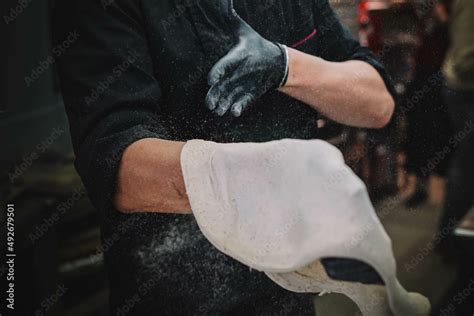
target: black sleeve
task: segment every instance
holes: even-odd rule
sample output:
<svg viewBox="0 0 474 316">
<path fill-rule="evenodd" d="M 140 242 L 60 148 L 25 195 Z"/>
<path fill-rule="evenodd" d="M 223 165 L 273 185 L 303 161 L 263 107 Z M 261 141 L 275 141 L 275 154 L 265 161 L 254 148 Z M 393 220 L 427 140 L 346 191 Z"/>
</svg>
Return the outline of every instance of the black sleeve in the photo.
<svg viewBox="0 0 474 316">
<path fill-rule="evenodd" d="M 317 31 L 318 51 L 318 55 L 325 60 L 337 62 L 351 60 L 358 60 L 366 62 L 376 69 L 384 81 L 387 88 L 392 96 L 396 98 L 396 93 L 389 75 L 370 49 L 366 47 L 362 47 L 358 41 L 354 39 L 352 35 L 348 29 L 342 25 L 338 17 L 331 7 L 328 0 L 314 0 L 314 17 Z"/>
<path fill-rule="evenodd" d="M 166 138 L 166 133 L 160 125 L 158 119 L 159 105 L 161 93 L 159 84 L 153 74 L 153 67 L 149 52 L 139 4 L 133 0 L 61 0 L 56 4 L 53 22 L 53 34 L 55 45 L 52 50 L 57 60 L 62 92 L 69 121 L 74 150 L 76 155 L 76 168 L 84 183 L 94 206 L 100 210 L 112 207 L 112 198 L 115 192 L 118 169 L 123 152 L 129 145 L 142 138 Z"/>
</svg>

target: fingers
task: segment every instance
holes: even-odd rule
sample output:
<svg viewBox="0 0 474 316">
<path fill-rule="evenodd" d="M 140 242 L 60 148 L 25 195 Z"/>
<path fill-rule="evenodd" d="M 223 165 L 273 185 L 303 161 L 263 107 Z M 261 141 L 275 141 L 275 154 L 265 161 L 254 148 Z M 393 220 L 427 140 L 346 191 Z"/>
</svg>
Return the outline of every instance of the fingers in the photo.
<svg viewBox="0 0 474 316">
<path fill-rule="evenodd" d="M 215 112 L 220 116 L 223 116 L 235 103 L 237 99 L 244 95 L 244 89 L 240 87 L 238 87 L 230 92 L 227 96 L 223 96 L 219 101 L 219 105 Z"/>
<path fill-rule="evenodd" d="M 223 116 L 228 110 L 232 105 L 235 99 L 239 97 L 244 91 L 241 85 L 237 84 L 240 75 L 238 71 L 234 71 L 230 77 L 221 80 L 214 84 L 210 89 L 206 97 L 205 101 L 209 109 L 216 112 L 218 115 Z"/>
<path fill-rule="evenodd" d="M 231 112 L 235 117 L 239 117 L 257 98 L 256 95 L 256 91 L 247 92 L 243 85 L 237 83 L 242 80 L 236 72 L 232 77 L 216 84 L 210 89 L 206 98 L 206 102 L 209 108 L 210 109 L 220 116 L 225 115 L 231 108 Z"/>
<path fill-rule="evenodd" d="M 208 92 L 206 97 L 205 102 L 210 111 L 214 111 L 218 107 L 220 99 L 221 99 L 222 95 L 224 95 L 230 84 L 229 79 L 223 79 L 218 82 L 211 87 Z"/>
<path fill-rule="evenodd" d="M 245 94 L 238 100 L 234 103 L 231 110 L 232 114 L 236 117 L 240 117 L 244 110 L 248 107 L 254 102 L 256 98 L 253 94 L 248 93 L 246 94 Z"/>
<path fill-rule="evenodd" d="M 237 47 L 233 47 L 231 51 L 217 62 L 212 68 L 208 75 L 208 83 L 211 87 L 221 80 L 239 66 L 239 65 L 245 58 L 243 52 Z"/>
</svg>

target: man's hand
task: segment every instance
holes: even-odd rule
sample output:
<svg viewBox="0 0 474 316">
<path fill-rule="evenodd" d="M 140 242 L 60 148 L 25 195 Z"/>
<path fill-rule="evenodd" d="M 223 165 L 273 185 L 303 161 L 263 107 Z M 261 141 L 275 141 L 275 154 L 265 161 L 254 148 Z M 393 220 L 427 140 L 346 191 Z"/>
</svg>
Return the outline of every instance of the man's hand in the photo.
<svg viewBox="0 0 474 316">
<path fill-rule="evenodd" d="M 235 45 L 225 56 L 214 65 L 208 76 L 208 82 L 211 87 L 206 98 L 208 108 L 222 117 L 230 108 L 233 115 L 237 117 L 252 103 L 269 91 L 279 88 L 285 84 L 288 74 L 288 58 L 286 47 L 266 40 L 248 25 L 234 10 L 232 0 L 221 0 L 220 8 L 229 26 L 228 31 L 232 33 Z"/>
</svg>

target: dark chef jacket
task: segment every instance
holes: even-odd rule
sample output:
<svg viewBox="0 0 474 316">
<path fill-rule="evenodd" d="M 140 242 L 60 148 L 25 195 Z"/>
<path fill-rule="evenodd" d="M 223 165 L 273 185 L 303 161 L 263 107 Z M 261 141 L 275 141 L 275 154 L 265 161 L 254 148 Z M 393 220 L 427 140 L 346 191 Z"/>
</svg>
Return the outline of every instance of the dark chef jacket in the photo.
<svg viewBox="0 0 474 316">
<path fill-rule="evenodd" d="M 317 113 L 306 105 L 278 92 L 269 92 L 239 118 L 217 117 L 206 108 L 203 101 L 208 90 L 206 78 L 211 66 L 232 47 L 231 38 L 223 31 L 225 27 L 211 0 L 57 0 L 54 17 L 55 45 L 67 46 L 58 57 L 58 69 L 76 157 L 76 167 L 96 208 L 101 212 L 103 241 L 111 288 L 111 314 L 145 315 L 227 313 L 269 314 L 280 313 L 313 315 L 311 296 L 290 293 L 275 285 L 262 274 L 240 264 L 215 250 L 201 234 L 192 216 L 149 214 L 124 215 L 114 210 L 111 200 L 114 192 L 119 161 L 125 148 L 141 138 L 158 138 L 176 140 L 204 139 L 220 142 L 259 142 L 285 138 L 311 139 L 317 137 Z M 266 38 L 331 61 L 360 60 L 372 64 L 389 86 L 387 74 L 368 49 L 361 47 L 341 25 L 326 0 L 235 0 L 236 11 L 257 31 Z"/>
</svg>

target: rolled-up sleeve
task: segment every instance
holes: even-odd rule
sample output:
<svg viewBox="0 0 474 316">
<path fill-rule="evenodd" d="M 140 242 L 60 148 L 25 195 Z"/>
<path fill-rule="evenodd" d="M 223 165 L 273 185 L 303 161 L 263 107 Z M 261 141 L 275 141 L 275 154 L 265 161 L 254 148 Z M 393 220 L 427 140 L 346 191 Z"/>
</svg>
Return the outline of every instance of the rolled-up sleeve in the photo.
<svg viewBox="0 0 474 316">
<path fill-rule="evenodd" d="M 166 132 L 159 122 L 159 105 L 161 97 L 160 86 L 154 76 L 153 66 L 147 45 L 146 33 L 142 21 L 139 3 L 135 1 L 124 1 L 73 0 L 69 1 L 59 1 L 55 9 L 53 22 L 55 44 L 53 51 L 57 60 L 62 93 L 69 121 L 74 150 L 76 155 L 76 168 L 83 181 L 94 206 L 100 210 L 113 207 L 112 200 L 115 193 L 118 170 L 123 152 L 131 144 L 143 138 L 167 138 Z"/>
<path fill-rule="evenodd" d="M 314 17 L 317 31 L 318 51 L 318 56 L 326 60 L 338 62 L 350 60 L 358 60 L 366 62 L 376 69 L 382 78 L 390 94 L 395 98 L 396 94 L 391 78 L 383 66 L 370 49 L 366 47 L 362 47 L 358 41 L 354 39 L 349 30 L 341 24 L 340 19 L 331 7 L 328 0 L 314 0 Z"/>
</svg>

